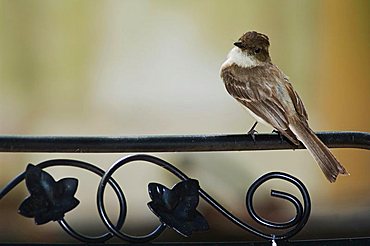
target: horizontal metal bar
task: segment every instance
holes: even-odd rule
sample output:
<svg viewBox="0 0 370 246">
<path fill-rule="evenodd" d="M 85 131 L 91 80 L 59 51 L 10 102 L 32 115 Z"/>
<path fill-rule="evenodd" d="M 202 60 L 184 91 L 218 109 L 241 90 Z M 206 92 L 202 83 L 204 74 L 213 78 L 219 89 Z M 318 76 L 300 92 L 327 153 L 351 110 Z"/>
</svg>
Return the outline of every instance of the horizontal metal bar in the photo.
<svg viewBox="0 0 370 246">
<path fill-rule="evenodd" d="M 194 152 L 217 151 L 232 151 L 265 150 L 301 149 L 305 146 L 295 146 L 283 138 L 276 134 L 255 134 L 255 142 L 250 135 L 244 134 L 238 135 L 157 135 L 113 137 L 61 136 L 0 136 L 0 152 L 41 152 L 70 153 L 103 153 L 144 152 Z M 370 133 L 364 132 L 318 132 L 318 136 L 329 148 L 349 148 L 370 149 Z"/>
<path fill-rule="evenodd" d="M 350 246 L 370 245 L 370 237 L 365 237 L 363 238 L 350 238 L 328 239 L 304 240 L 298 240 L 278 241 L 276 245 L 283 246 L 292 246 L 297 245 L 314 246 L 318 245 L 335 246 L 341 246 L 343 245 Z M 150 245 L 163 246 L 173 245 L 186 246 L 198 245 L 213 246 L 266 246 L 270 246 L 272 242 L 265 240 L 267 241 L 236 242 L 175 242 L 156 242 Z M 5 243 L 7 244 L 0 243 L 0 246 L 11 245 L 24 246 L 28 245 L 39 246 L 51 245 L 66 246 L 75 246 L 88 245 L 86 244 L 77 244 L 73 243 L 65 244 L 60 243 L 58 244 L 23 243 Z M 150 244 L 144 243 L 137 243 L 133 244 L 124 244 L 126 245 L 142 246 Z M 101 243 L 94 243 L 93 246 L 103 246 L 108 245 Z M 116 243 L 111 245 L 117 245 Z"/>
</svg>

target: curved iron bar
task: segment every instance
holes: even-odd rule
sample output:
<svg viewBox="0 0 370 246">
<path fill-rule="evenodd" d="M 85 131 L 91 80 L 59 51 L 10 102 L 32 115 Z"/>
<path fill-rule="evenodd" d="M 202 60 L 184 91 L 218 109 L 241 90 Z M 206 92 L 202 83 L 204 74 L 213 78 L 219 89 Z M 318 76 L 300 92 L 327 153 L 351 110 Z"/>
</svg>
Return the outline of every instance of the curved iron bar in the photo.
<svg viewBox="0 0 370 246">
<path fill-rule="evenodd" d="M 307 222 L 311 211 L 311 205 L 309 193 L 308 191 L 302 182 L 296 178 L 288 174 L 280 172 L 272 172 L 266 174 L 262 176 L 253 183 L 249 189 L 247 193 L 246 199 L 246 203 L 248 211 L 254 220 L 263 225 L 270 228 L 279 229 L 284 229 L 288 228 L 293 227 L 293 229 L 287 232 L 282 235 L 273 235 L 273 237 L 265 234 L 259 236 L 273 240 L 273 239 L 277 239 L 276 240 L 289 238 L 299 232 L 304 226 Z M 271 196 L 279 198 L 284 199 L 291 202 L 295 206 L 296 210 L 296 216 L 291 220 L 287 222 L 277 223 L 269 221 L 259 216 L 255 211 L 253 204 L 253 196 L 258 187 L 270 179 L 281 179 L 293 184 L 298 188 L 302 196 L 304 203 L 304 208 L 296 197 L 288 193 L 274 190 L 271 191 Z"/>
<path fill-rule="evenodd" d="M 76 167 L 90 171 L 96 174 L 101 177 L 106 173 L 101 169 L 89 163 L 75 160 L 65 159 L 55 159 L 53 160 L 48 160 L 40 163 L 36 165 L 42 169 L 54 166 L 63 166 Z M 71 236 L 75 238 L 80 241 L 90 243 L 97 243 L 104 242 L 113 237 L 113 235 L 109 232 L 102 235 L 93 237 L 84 235 L 77 232 L 68 224 L 64 218 L 57 221 L 63 229 Z M 124 223 L 127 211 L 127 207 L 125 198 L 121 188 L 118 184 L 113 178 L 109 178 L 108 183 L 112 187 L 118 198 L 120 211 L 119 215 L 119 219 L 117 221 L 116 227 L 120 229 Z M 0 199 L 5 196 L 5 195 L 22 181 L 25 179 L 25 172 L 23 172 L 6 185 L 5 188 L 0 191 Z"/>
<path fill-rule="evenodd" d="M 284 138 L 282 139 L 276 134 L 255 134 L 255 142 L 249 134 L 219 134 L 217 135 L 169 135 L 147 136 L 113 137 L 83 137 L 49 136 L 44 137 L 36 136 L 0 136 L 0 152 L 33 152 L 96 153 L 118 153 L 157 152 L 181 152 L 222 151 L 263 150 L 294 149 L 303 149 L 304 145 L 294 146 Z M 349 148 L 370 149 L 370 133 L 364 132 L 318 132 L 317 135 L 329 148 Z"/>
<path fill-rule="evenodd" d="M 143 236 L 131 236 L 122 232 L 113 225 L 109 218 L 105 209 L 104 202 L 104 194 L 106 185 L 109 179 L 111 178 L 115 171 L 124 165 L 136 161 L 145 161 L 150 163 L 155 164 L 167 170 L 182 180 L 186 180 L 189 179 L 185 174 L 171 164 L 163 160 L 153 156 L 141 154 L 135 155 L 126 157 L 119 160 L 112 165 L 104 175 L 101 180 L 99 186 L 97 196 L 97 201 L 99 213 L 102 220 L 111 233 L 120 238 L 126 241 L 139 243 L 142 242 L 146 242 L 152 240 L 160 235 L 165 229 L 166 225 L 162 223 L 153 231 L 147 235 Z"/>
<path fill-rule="evenodd" d="M 244 229 L 260 237 L 271 240 L 276 240 L 287 239 L 293 236 L 301 230 L 306 223 L 309 217 L 311 204 L 309 196 L 307 191 L 304 186 L 302 186 L 307 193 L 302 193 L 305 203 L 304 211 L 302 208 L 302 206 L 299 200 L 293 196 L 287 193 L 273 190 L 270 195 L 288 200 L 293 203 L 296 208 L 297 213 L 294 219 L 286 223 L 276 223 L 265 220 L 257 215 L 254 210 L 253 205 L 248 205 L 248 204 L 252 204 L 253 195 L 256 189 L 266 181 L 265 178 L 268 177 L 268 179 L 278 178 L 283 179 L 282 177 L 293 177 L 288 174 L 284 173 L 277 173 L 272 172 L 266 174 L 258 179 L 252 184 L 247 193 L 247 205 L 247 210 L 253 220 L 270 228 L 275 229 L 285 229 L 289 227 L 295 226 L 292 230 L 280 235 L 271 234 L 267 234 L 247 224 L 239 219 L 231 213 L 209 195 L 205 191 L 200 188 L 200 196 L 203 198 L 224 216 L 226 217 L 235 224 Z M 289 182 L 294 184 L 296 183 L 286 179 Z M 294 181 L 299 181 L 298 179 L 294 178 Z M 260 223 L 264 221 L 267 223 Z"/>
<path fill-rule="evenodd" d="M 288 174 L 277 172 L 271 172 L 257 179 L 251 186 L 247 193 L 246 199 L 247 203 L 247 209 L 252 218 L 257 222 L 273 229 L 284 229 L 293 227 L 293 229 L 280 235 L 269 235 L 247 224 L 239 219 L 215 200 L 202 189 L 199 189 L 199 193 L 202 198 L 224 216 L 243 229 L 263 238 L 273 240 L 286 239 L 291 237 L 300 231 L 306 223 L 310 214 L 310 198 L 307 190 L 301 181 Z M 269 179 L 275 179 L 273 178 L 282 179 L 297 186 L 301 193 L 304 201 L 304 208 L 296 197 L 287 193 L 273 190 L 271 195 L 292 202 L 296 208 L 297 214 L 291 221 L 284 223 L 276 223 L 265 220 L 257 215 L 254 210 L 252 203 L 253 196 L 257 188 Z M 97 201 L 100 215 L 104 223 L 112 234 L 124 240 L 132 242 L 142 242 L 149 241 L 156 237 L 161 233 L 165 226 L 163 223 L 158 228 L 149 235 L 142 237 L 132 237 L 117 230 L 110 220 L 106 212 L 103 201 L 105 186 L 116 170 L 128 163 L 136 161 L 145 161 L 159 166 L 167 170 L 182 180 L 190 179 L 184 173 L 171 164 L 159 158 L 152 156 L 143 154 L 139 154 L 123 158 L 113 164 L 101 179 L 98 190 Z"/>
</svg>

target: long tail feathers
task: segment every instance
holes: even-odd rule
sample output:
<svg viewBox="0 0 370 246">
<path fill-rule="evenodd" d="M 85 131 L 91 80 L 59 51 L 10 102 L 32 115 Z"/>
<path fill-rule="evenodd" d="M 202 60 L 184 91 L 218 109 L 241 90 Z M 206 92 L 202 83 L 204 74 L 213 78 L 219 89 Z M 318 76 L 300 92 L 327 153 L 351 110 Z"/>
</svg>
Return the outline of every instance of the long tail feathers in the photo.
<svg viewBox="0 0 370 246">
<path fill-rule="evenodd" d="M 315 134 L 311 129 L 300 122 L 300 120 L 297 120 L 288 126 L 291 130 L 303 144 L 305 146 L 316 161 L 322 170 L 326 177 L 330 182 L 335 182 L 338 174 L 349 175 L 349 174 L 330 151 L 324 144 Z"/>
</svg>

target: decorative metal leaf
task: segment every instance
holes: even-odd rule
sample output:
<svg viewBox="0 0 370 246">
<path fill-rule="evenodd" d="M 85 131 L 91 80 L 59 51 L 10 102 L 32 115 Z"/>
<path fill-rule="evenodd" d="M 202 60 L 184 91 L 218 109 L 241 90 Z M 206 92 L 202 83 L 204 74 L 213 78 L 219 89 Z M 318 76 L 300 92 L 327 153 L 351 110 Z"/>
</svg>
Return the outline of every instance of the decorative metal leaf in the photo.
<svg viewBox="0 0 370 246">
<path fill-rule="evenodd" d="M 195 231 L 204 231 L 209 229 L 209 225 L 205 219 L 196 209 L 199 202 L 199 181 L 192 179 L 187 179 L 189 180 L 182 181 L 175 185 L 172 190 L 158 183 L 149 183 L 148 188 L 149 194 L 152 200 L 148 205 L 152 212 L 158 216 L 161 222 L 172 228 L 184 236 L 190 236 Z"/>
<path fill-rule="evenodd" d="M 25 199 L 20 206 L 18 212 L 25 217 L 35 218 L 35 223 L 39 225 L 44 224 L 52 220 L 55 221 L 62 219 L 65 213 L 75 208 L 79 204 L 79 200 L 73 197 L 77 190 L 78 180 L 74 178 L 65 178 L 56 182 L 52 176 L 37 166 L 30 164 L 27 167 L 25 175 L 26 185 L 29 192 L 30 192 L 30 196 Z"/>
</svg>

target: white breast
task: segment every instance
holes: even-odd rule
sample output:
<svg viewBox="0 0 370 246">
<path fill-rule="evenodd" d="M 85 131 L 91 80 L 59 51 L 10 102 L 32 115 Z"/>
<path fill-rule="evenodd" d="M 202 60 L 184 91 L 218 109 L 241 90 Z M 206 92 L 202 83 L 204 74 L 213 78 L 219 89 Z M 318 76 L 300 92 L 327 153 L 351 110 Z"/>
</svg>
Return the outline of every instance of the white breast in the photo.
<svg viewBox="0 0 370 246">
<path fill-rule="evenodd" d="M 241 67 L 243 67 L 245 68 L 257 66 L 257 63 L 254 57 L 249 56 L 247 52 L 246 51 L 244 52 L 239 48 L 238 47 L 234 47 L 229 53 L 227 57 L 227 60 L 222 64 L 221 69 L 221 70 L 225 67 L 235 64 Z"/>
</svg>

